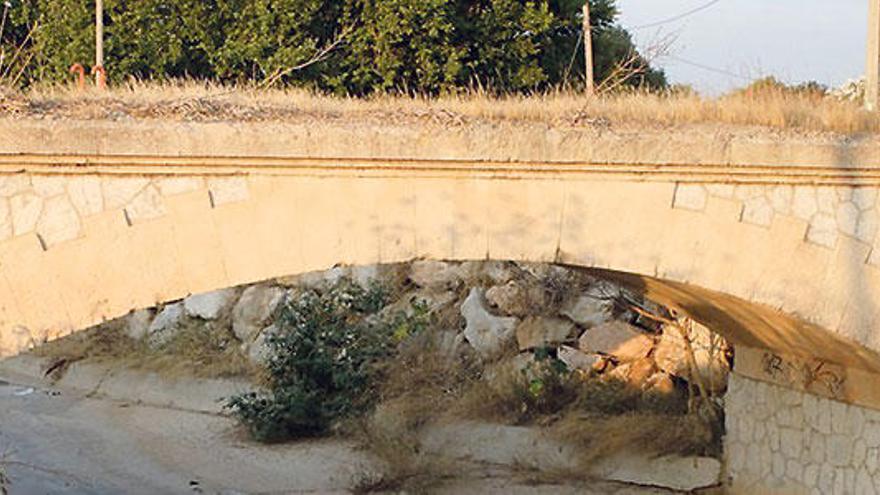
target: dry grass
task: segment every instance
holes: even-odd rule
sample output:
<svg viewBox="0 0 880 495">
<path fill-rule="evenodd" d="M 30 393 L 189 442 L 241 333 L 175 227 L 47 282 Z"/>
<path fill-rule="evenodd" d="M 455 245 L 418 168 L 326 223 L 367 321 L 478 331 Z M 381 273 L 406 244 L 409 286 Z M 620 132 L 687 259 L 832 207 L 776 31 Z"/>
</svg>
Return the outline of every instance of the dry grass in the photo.
<svg viewBox="0 0 880 495">
<path fill-rule="evenodd" d="M 625 93 L 589 99 L 580 94 L 565 92 L 495 97 L 475 92 L 431 98 L 381 95 L 368 98 L 332 97 L 298 89 L 258 89 L 251 87 L 229 87 L 208 83 L 179 81 L 159 83 L 134 82 L 103 92 L 89 90 L 81 93 L 69 86 L 49 86 L 32 89 L 25 93 L 0 92 L 0 115 L 88 119 L 159 119 L 197 121 L 294 121 L 333 120 L 404 123 L 417 121 L 449 126 L 458 126 L 478 122 L 538 123 L 558 126 L 603 128 L 616 125 L 646 127 L 717 125 L 831 133 L 848 135 L 880 132 L 880 114 L 867 112 L 856 103 L 791 92 L 767 90 L 759 94 L 738 92 L 719 98 L 706 98 L 689 94 L 667 94 Z"/>
<path fill-rule="evenodd" d="M 35 355 L 48 358 L 55 363 L 70 363 L 83 361 L 157 372 L 167 376 L 192 376 L 203 378 L 247 377 L 257 380 L 261 374 L 240 351 L 231 333 L 220 324 L 216 325 L 193 320 L 186 323 L 173 338 L 161 346 L 153 348 L 144 341 L 138 341 L 127 336 L 124 331 L 124 319 L 119 319 L 39 346 L 33 351 Z"/>
<path fill-rule="evenodd" d="M 680 415 L 641 411 L 632 411 L 622 414 L 608 415 L 579 413 L 573 410 L 568 412 L 549 428 L 551 435 L 575 447 L 578 454 L 578 463 L 583 466 L 588 466 L 596 460 L 619 452 L 636 451 L 644 455 L 679 455 L 683 456 L 700 455 L 720 455 L 720 447 L 714 436 L 712 425 L 696 415 Z"/>
<path fill-rule="evenodd" d="M 416 337 L 417 341 L 406 347 L 386 367 L 380 390 L 380 405 L 372 415 L 361 419 L 355 432 L 361 444 L 381 461 L 384 467 L 383 472 L 364 477 L 355 493 L 366 493 L 391 490 L 422 493 L 429 488 L 435 488 L 460 474 L 460 468 L 453 461 L 426 454 L 421 448 L 420 433 L 423 427 L 441 417 L 462 394 L 464 389 L 477 379 L 476 363 L 454 360 L 441 354 L 431 340 L 429 332 Z"/>
</svg>

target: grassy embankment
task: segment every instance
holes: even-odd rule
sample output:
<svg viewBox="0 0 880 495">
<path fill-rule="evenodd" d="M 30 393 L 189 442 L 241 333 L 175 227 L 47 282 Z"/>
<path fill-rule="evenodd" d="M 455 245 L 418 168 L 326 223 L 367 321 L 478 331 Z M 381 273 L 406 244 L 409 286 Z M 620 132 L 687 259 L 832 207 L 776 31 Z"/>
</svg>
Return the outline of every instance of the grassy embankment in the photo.
<svg viewBox="0 0 880 495">
<path fill-rule="evenodd" d="M 763 127 L 771 129 L 846 134 L 876 133 L 880 130 L 880 115 L 865 111 L 858 103 L 815 94 L 775 89 L 738 91 L 714 99 L 686 93 L 651 94 L 635 92 L 588 98 L 580 94 L 564 92 L 496 97 L 474 92 L 432 98 L 382 95 L 368 98 L 352 98 L 321 95 L 299 89 L 262 89 L 254 87 L 233 87 L 188 81 L 160 83 L 133 83 L 101 92 L 91 89 L 81 92 L 69 86 L 46 86 L 23 92 L 0 92 L 0 116 L 50 116 L 60 118 L 110 119 L 131 118 L 201 121 L 225 120 L 246 121 L 295 121 L 321 119 L 345 119 L 388 122 L 426 120 L 448 125 L 460 125 L 478 121 L 496 121 L 516 123 L 541 123 L 564 126 L 631 126 L 654 127 L 707 125 Z"/>
</svg>

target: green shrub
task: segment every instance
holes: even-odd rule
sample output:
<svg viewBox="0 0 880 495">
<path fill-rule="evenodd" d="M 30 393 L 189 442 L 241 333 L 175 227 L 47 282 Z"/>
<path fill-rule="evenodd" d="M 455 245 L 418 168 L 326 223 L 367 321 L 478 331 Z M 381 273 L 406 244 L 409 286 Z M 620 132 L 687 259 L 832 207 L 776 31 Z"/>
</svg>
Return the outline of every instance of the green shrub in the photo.
<svg viewBox="0 0 880 495">
<path fill-rule="evenodd" d="M 323 434 L 335 421 L 369 411 L 377 395 L 375 391 L 380 373 L 380 363 L 396 351 L 397 344 L 420 330 L 423 313 L 416 312 L 412 317 L 397 315 L 387 321 L 374 316 L 385 304 L 385 290 L 377 285 L 366 289 L 347 281 L 343 281 L 325 292 L 306 291 L 283 303 L 276 322 L 277 331 L 266 338 L 270 356 L 267 366 L 268 382 L 265 390 L 236 396 L 228 399 L 226 405 L 259 441 L 275 441 Z"/>
</svg>

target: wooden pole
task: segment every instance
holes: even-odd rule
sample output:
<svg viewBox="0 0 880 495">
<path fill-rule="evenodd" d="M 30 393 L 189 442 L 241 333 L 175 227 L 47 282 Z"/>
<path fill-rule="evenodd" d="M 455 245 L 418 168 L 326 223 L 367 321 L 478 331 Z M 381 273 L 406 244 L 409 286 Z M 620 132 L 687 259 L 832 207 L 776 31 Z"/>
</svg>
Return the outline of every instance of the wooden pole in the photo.
<svg viewBox="0 0 880 495">
<path fill-rule="evenodd" d="M 104 68 L 104 38 L 103 11 L 103 0 L 95 0 L 95 31 L 96 37 L 95 68 Z M 102 82 L 101 78 L 103 77 L 100 71 L 95 70 L 96 83 L 100 86 Z"/>
<path fill-rule="evenodd" d="M 867 47 L 867 56 L 865 80 L 865 101 L 866 107 L 870 110 L 877 110 L 880 102 L 880 0 L 869 0 Z"/>
<path fill-rule="evenodd" d="M 592 37 L 591 33 L 589 0 L 585 0 L 583 7 L 583 20 L 584 42 L 585 66 L 585 72 L 586 90 L 587 94 L 591 96 L 595 94 L 594 65 L 593 60 Z M 875 0 L 879 2 L 880 0 Z"/>
</svg>

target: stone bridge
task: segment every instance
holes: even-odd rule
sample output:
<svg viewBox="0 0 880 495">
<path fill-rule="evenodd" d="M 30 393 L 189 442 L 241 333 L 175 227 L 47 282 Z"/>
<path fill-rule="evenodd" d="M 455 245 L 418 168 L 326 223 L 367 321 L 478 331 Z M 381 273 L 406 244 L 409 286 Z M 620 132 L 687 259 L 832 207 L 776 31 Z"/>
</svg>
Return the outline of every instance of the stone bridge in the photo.
<svg viewBox="0 0 880 495">
<path fill-rule="evenodd" d="M 558 128 L 535 124 L 402 125 L 332 121 L 296 123 L 190 123 L 20 120 L 0 121 L 0 354 L 8 354 L 130 312 L 195 293 L 343 264 L 360 265 L 423 259 L 452 260 L 493 259 L 554 262 L 585 267 L 646 292 L 650 298 L 677 308 L 726 336 L 737 348 L 730 397 L 744 409 L 728 408 L 727 473 L 744 487 L 820 486 L 827 466 L 833 483 L 868 468 L 850 451 L 845 462 L 830 461 L 830 438 L 819 418 L 815 428 L 777 425 L 798 431 L 797 447 L 780 447 L 780 435 L 754 433 L 754 410 L 770 404 L 771 424 L 777 409 L 813 417 L 842 406 L 868 418 L 880 407 L 880 255 L 878 191 L 880 187 L 880 146 L 872 141 L 740 133 Z M 812 438 L 820 438 L 829 451 L 811 462 Z M 840 433 L 852 444 L 874 423 L 864 420 L 862 430 Z M 810 465 L 818 474 L 811 485 Z"/>
</svg>

